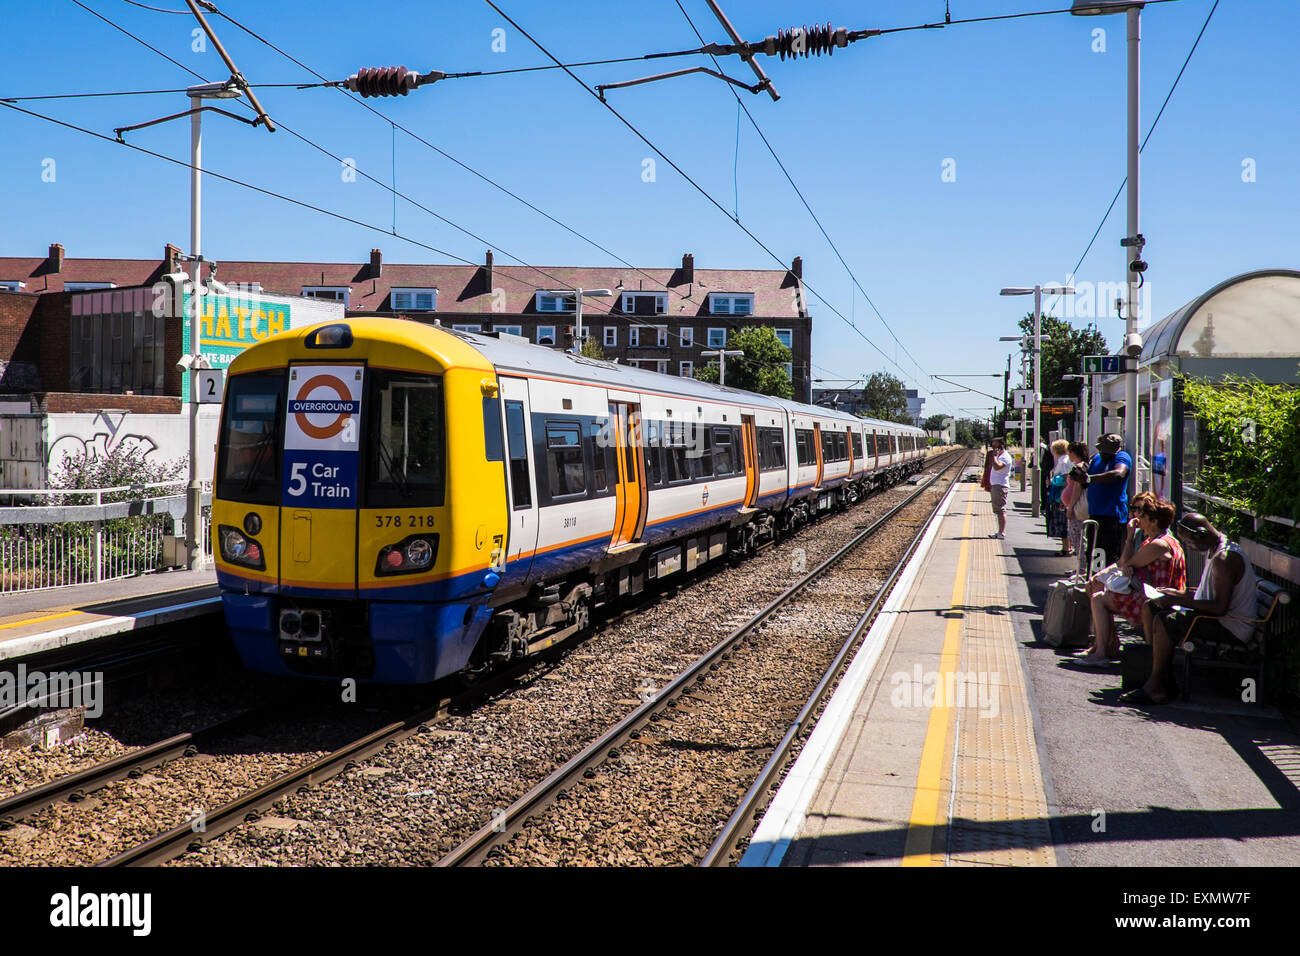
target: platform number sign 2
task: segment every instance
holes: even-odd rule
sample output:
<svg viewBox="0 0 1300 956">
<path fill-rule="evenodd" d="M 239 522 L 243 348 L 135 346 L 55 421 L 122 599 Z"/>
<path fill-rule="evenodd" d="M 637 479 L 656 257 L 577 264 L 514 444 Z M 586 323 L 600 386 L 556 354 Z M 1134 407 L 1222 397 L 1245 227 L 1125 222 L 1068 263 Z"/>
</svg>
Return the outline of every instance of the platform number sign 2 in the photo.
<svg viewBox="0 0 1300 956">
<path fill-rule="evenodd" d="M 289 395 L 286 409 L 282 503 L 287 506 L 323 508 L 355 508 L 357 500 L 358 448 L 364 367 L 349 365 L 293 366 L 290 370 Z"/>
<path fill-rule="evenodd" d="M 224 371 L 216 369 L 207 369 L 198 371 L 198 403 L 203 404 L 221 404 L 224 386 Z"/>
</svg>

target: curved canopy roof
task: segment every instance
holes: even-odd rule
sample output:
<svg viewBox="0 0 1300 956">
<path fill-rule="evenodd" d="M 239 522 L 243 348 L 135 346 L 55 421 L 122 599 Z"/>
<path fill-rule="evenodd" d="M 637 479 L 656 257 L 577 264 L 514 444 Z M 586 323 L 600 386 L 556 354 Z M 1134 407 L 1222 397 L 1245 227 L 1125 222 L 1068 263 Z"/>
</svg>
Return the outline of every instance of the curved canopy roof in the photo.
<svg viewBox="0 0 1300 956">
<path fill-rule="evenodd" d="M 1143 331 L 1144 344 L 1140 361 L 1142 365 L 1174 357 L 1203 359 L 1272 358 L 1300 356 L 1300 271 L 1278 269 L 1248 272 L 1226 280 Z"/>
</svg>

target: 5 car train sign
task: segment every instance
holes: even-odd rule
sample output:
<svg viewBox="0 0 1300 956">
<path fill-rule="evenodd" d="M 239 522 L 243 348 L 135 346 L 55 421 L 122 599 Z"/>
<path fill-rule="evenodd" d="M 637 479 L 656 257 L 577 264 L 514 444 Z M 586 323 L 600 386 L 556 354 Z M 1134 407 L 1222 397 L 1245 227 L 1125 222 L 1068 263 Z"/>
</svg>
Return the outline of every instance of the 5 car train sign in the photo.
<svg viewBox="0 0 1300 956">
<path fill-rule="evenodd" d="M 357 365 L 297 366 L 290 368 L 289 394 L 286 408 L 282 504 L 286 506 L 325 508 L 355 508 L 357 504 L 358 444 L 364 366 Z"/>
</svg>

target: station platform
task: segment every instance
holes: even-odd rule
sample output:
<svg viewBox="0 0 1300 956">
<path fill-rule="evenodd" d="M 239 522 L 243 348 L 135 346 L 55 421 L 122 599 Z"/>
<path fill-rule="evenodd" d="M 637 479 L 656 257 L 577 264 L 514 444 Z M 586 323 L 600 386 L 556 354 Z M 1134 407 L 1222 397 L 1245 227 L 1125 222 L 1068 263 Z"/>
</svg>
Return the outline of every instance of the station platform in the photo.
<svg viewBox="0 0 1300 956">
<path fill-rule="evenodd" d="M 1041 642 L 1041 611 L 1049 584 L 1073 571 L 1075 558 L 1058 556 L 1060 540 L 1046 538 L 1043 520 L 1031 518 L 1029 492 L 1010 492 L 1006 538 L 998 540 L 988 493 L 964 481 L 953 487 L 761 821 L 741 866 L 1054 866 L 1071 865 L 1174 866 L 1294 865 L 1300 861 L 1300 734 L 1284 714 L 1270 707 L 1205 695 L 1139 710 L 1119 702 L 1119 664 L 1106 671 L 1080 669 L 1065 652 Z"/>
<path fill-rule="evenodd" d="M 174 571 L 69 587 L 0 595 L 0 661 L 33 655 L 133 630 L 220 613 L 221 607 L 214 569 L 199 571 Z"/>
</svg>

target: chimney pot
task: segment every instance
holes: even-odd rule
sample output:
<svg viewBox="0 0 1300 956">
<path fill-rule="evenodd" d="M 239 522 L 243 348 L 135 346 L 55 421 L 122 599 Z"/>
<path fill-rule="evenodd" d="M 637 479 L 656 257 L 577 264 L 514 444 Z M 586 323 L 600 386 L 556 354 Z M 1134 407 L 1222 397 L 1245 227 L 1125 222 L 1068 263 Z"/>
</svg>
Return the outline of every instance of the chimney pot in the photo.
<svg viewBox="0 0 1300 956">
<path fill-rule="evenodd" d="M 175 244 L 167 243 L 165 246 L 163 259 L 165 272 L 172 273 L 179 271 L 179 267 L 181 251 Z"/>
<path fill-rule="evenodd" d="M 63 267 L 65 255 L 64 245 L 58 243 L 54 243 L 49 246 L 48 258 L 51 267 L 50 271 L 54 273 L 60 273 Z"/>
<path fill-rule="evenodd" d="M 485 287 L 489 293 L 493 290 L 493 282 L 494 256 L 492 250 L 486 250 L 484 269 L 485 277 Z"/>
<path fill-rule="evenodd" d="M 370 278 L 375 279 L 382 276 L 382 253 L 380 249 L 376 248 L 372 248 L 370 252 Z"/>
<path fill-rule="evenodd" d="M 802 279 L 802 269 L 803 261 L 801 256 L 796 256 L 793 261 L 791 267 L 791 271 L 794 276 L 799 279 Z"/>
<path fill-rule="evenodd" d="M 694 256 L 690 253 L 684 253 L 682 259 L 681 269 L 683 274 L 683 281 L 686 283 L 693 283 L 694 279 Z"/>
</svg>

